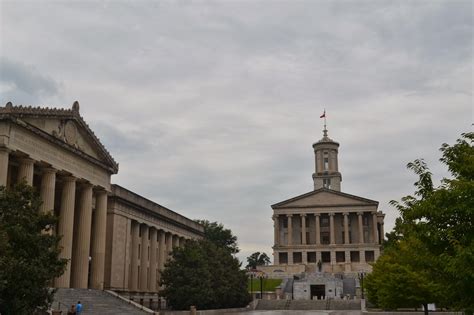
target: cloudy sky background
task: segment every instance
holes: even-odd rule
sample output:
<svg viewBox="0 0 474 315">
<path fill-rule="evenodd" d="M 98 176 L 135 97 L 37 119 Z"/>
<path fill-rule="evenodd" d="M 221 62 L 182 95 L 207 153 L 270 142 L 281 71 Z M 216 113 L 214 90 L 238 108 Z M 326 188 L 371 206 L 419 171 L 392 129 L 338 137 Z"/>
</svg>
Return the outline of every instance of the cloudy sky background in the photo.
<svg viewBox="0 0 474 315">
<path fill-rule="evenodd" d="M 343 176 L 342 191 L 380 201 L 380 209 L 386 213 L 386 231 L 392 229 L 397 213 L 387 202 L 413 192 L 412 184 L 417 178 L 404 168 L 408 162 L 421 157 L 426 159 L 437 179 L 448 174 L 438 161 L 442 142 L 453 143 L 462 132 L 472 130 L 473 114 L 472 84 L 473 66 L 473 10 L 471 1 L 215 1 L 90 1 L 84 2 L 4 1 L 0 3 L 1 32 L 0 91 L 2 105 L 9 101 L 17 105 L 68 107 L 77 99 L 81 105 L 81 114 L 120 164 L 120 170 L 113 181 L 190 218 L 202 218 L 221 222 L 238 236 L 242 259 L 257 250 L 271 254 L 273 231 L 270 205 L 312 190 L 313 154 L 311 144 L 321 138 L 323 108 L 327 110 L 329 135 L 340 143 L 339 164 Z"/>
</svg>

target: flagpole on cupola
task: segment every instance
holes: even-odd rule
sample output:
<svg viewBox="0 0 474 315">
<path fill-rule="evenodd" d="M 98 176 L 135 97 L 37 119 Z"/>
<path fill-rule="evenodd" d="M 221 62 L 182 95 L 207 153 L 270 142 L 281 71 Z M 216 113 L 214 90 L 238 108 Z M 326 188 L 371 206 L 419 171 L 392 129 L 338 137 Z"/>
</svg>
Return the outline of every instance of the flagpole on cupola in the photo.
<svg viewBox="0 0 474 315">
<path fill-rule="evenodd" d="M 325 108 L 323 113 L 320 117 L 320 118 L 324 118 L 324 128 L 323 133 L 324 137 L 327 137 L 327 128 L 326 119 L 326 115 Z"/>
</svg>

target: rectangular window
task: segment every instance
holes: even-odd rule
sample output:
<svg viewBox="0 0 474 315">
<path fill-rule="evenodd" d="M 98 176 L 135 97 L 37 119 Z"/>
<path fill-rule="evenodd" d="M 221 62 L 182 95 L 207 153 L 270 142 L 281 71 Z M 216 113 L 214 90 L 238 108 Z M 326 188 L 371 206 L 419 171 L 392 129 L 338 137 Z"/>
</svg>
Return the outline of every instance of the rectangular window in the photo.
<svg viewBox="0 0 474 315">
<path fill-rule="evenodd" d="M 341 262 L 345 262 L 345 252 L 343 251 L 336 251 L 336 262 L 341 263 Z"/>
<path fill-rule="evenodd" d="M 351 258 L 351 262 L 360 262 L 360 252 L 358 251 L 351 251 L 350 254 Z"/>
<path fill-rule="evenodd" d="M 288 219 L 289 218 L 285 217 L 283 219 L 283 228 L 287 228 L 288 226 Z"/>
<path fill-rule="evenodd" d="M 365 251 L 365 258 L 366 262 L 374 262 L 374 251 Z"/>
<path fill-rule="evenodd" d="M 328 170 L 329 168 L 329 159 L 328 157 L 324 157 L 323 159 L 324 163 L 324 170 Z"/>
<path fill-rule="evenodd" d="M 279 255 L 279 263 L 282 264 L 288 264 L 288 253 L 284 252 L 280 252 Z"/>
<path fill-rule="evenodd" d="M 323 184 L 324 188 L 326 188 L 330 189 L 331 187 L 331 180 L 327 178 L 324 178 L 323 180 Z"/>
<path fill-rule="evenodd" d="M 302 263 L 302 253 L 300 252 L 294 252 L 293 255 L 293 262 L 294 264 L 301 263 Z"/>
<path fill-rule="evenodd" d="M 309 252 L 308 251 L 307 256 L 308 263 L 316 263 L 316 252 Z"/>
<path fill-rule="evenodd" d="M 369 217 L 365 215 L 363 215 L 363 224 L 364 226 L 368 226 L 369 224 Z"/>
<path fill-rule="evenodd" d="M 321 232 L 321 244 L 329 244 L 330 242 L 330 237 L 329 232 Z"/>
<path fill-rule="evenodd" d="M 321 227 L 328 227 L 329 225 L 329 217 L 325 216 L 324 216 L 322 217 L 321 218 Z"/>
<path fill-rule="evenodd" d="M 141 254 L 140 256 L 141 252 L 141 244 L 138 244 L 138 259 L 140 259 L 140 258 Z"/>
<path fill-rule="evenodd" d="M 324 251 L 322 252 L 321 253 L 321 259 L 323 263 L 329 263 L 331 262 L 331 258 L 330 253 L 329 251 Z"/>
</svg>

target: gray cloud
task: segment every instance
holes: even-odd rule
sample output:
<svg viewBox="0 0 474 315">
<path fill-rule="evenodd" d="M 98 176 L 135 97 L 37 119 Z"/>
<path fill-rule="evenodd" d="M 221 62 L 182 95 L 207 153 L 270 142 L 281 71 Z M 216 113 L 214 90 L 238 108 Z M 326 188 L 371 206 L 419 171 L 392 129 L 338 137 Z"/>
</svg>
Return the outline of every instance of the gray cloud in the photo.
<svg viewBox="0 0 474 315">
<path fill-rule="evenodd" d="M 222 222 L 237 234 L 242 250 L 241 258 L 255 250 L 271 252 L 272 238 L 271 204 L 312 190 L 313 155 L 311 144 L 321 137 L 322 124 L 318 117 L 326 106 L 330 136 L 341 143 L 339 158 L 344 191 L 380 201 L 380 208 L 387 213 L 386 230 L 391 229 L 397 214 L 387 203 L 411 192 L 415 177 L 405 169 L 406 163 L 420 157 L 426 158 L 438 179 L 447 173 L 438 161 L 441 142 L 451 143 L 472 124 L 472 3 L 468 1 L 436 1 L 411 3 L 400 1 L 212 2 L 193 3 L 88 1 L 90 2 L 2 3 L 2 48 L 2 55 L 18 73 L 6 85 L 13 103 L 36 103 L 69 107 L 73 100 L 80 100 L 82 114 L 120 164 L 120 173 L 112 180 L 191 218 L 205 218 Z"/>
</svg>

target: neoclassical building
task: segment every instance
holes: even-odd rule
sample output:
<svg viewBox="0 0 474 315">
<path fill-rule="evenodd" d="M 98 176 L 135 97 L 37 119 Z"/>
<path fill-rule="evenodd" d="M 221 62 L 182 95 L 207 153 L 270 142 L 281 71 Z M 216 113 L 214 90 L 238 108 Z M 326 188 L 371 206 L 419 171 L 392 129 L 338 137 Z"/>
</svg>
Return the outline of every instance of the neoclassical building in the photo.
<svg viewBox="0 0 474 315">
<path fill-rule="evenodd" d="M 338 152 L 339 144 L 328 137 L 326 128 L 324 131 L 323 138 L 313 145 L 315 157 L 315 171 L 312 176 L 315 190 L 272 205 L 274 225 L 274 242 L 273 251 L 274 265 L 269 269 L 287 273 L 315 272 L 320 261 L 322 271 L 337 273 L 351 273 L 371 270 L 369 263 L 374 261 L 379 257 L 383 235 L 384 214 L 378 210 L 378 202 L 368 199 L 341 192 L 341 185 L 342 177 L 338 167 Z"/>
<path fill-rule="evenodd" d="M 54 280 L 54 286 L 61 288 L 88 288 L 101 289 L 105 288 L 142 295 L 153 295 L 158 291 L 159 272 L 163 267 L 172 249 L 189 239 L 202 238 L 204 227 L 191 220 L 120 186 L 111 184 L 111 175 L 118 173 L 118 165 L 79 113 L 79 105 L 76 101 L 71 109 L 65 109 L 13 106 L 11 102 L 0 108 L 0 184 L 8 188 L 22 180 L 39 190 L 43 203 L 40 211 L 55 213 L 60 219 L 53 232 L 61 235 L 61 257 L 69 260 L 64 275 Z"/>
</svg>

